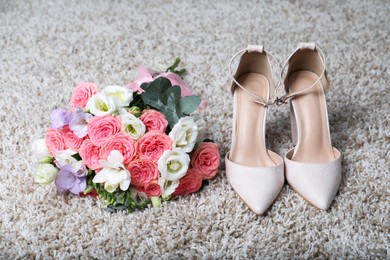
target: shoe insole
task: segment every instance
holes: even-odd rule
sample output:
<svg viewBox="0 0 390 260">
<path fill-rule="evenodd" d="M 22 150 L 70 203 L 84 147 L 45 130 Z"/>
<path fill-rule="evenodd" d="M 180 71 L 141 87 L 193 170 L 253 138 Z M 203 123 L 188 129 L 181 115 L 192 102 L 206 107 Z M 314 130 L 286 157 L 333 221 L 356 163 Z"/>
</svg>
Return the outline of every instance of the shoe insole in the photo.
<svg viewBox="0 0 390 260">
<path fill-rule="evenodd" d="M 233 136 L 234 140 L 230 153 L 230 160 L 238 164 L 255 167 L 270 167 L 276 165 L 272 160 L 267 152 L 265 140 L 265 129 L 266 109 L 263 105 L 253 102 L 256 98 L 239 87 L 236 87 L 234 94 L 235 104 L 236 122 L 233 122 L 235 129 L 235 136 Z M 248 90 L 267 101 L 269 94 L 269 83 L 266 77 L 263 75 L 255 73 L 248 73 L 240 76 L 237 81 Z"/>
<path fill-rule="evenodd" d="M 297 127 L 297 143 L 294 150 L 294 153 L 291 159 L 295 161 L 310 163 L 323 163 L 333 161 L 335 158 L 331 142 L 329 128 L 325 96 L 320 81 L 312 89 L 310 92 L 300 95 L 298 95 L 291 101 L 295 115 Z M 314 73 L 310 71 L 298 71 L 291 74 L 289 78 L 289 88 L 290 92 L 297 92 L 303 90 L 318 80 L 318 76 Z"/>
</svg>

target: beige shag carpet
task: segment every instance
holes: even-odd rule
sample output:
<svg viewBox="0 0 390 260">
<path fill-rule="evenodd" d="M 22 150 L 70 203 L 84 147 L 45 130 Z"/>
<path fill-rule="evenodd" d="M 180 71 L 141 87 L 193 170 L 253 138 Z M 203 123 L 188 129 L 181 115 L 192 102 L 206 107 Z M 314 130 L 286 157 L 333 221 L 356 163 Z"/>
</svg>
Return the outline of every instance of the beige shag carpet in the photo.
<svg viewBox="0 0 390 260">
<path fill-rule="evenodd" d="M 177 1 L 84 1 L 0 0 L 0 215 L 0 258 L 9 259 L 62 259 L 193 258 L 257 258 L 390 258 L 390 194 L 390 87 L 390 1 L 310 1 Z M 208 134 L 220 145 L 222 156 L 228 151 L 231 140 L 232 99 L 228 89 L 227 63 L 234 53 L 248 44 L 262 43 L 283 63 L 299 41 L 316 41 L 326 53 L 332 88 L 327 97 L 333 144 L 343 152 L 343 179 L 338 195 L 327 213 L 313 208 L 287 185 L 264 216 L 257 216 L 249 210 L 228 184 L 222 160 L 220 175 L 200 192 L 168 203 L 161 208 L 151 208 L 130 214 L 126 212 L 111 214 L 102 210 L 100 203 L 93 199 L 59 195 L 54 185 L 40 186 L 33 183 L 34 159 L 30 152 L 30 141 L 43 136 L 50 122 L 49 114 L 54 108 L 67 106 L 73 86 L 83 81 L 94 81 L 100 86 L 127 83 L 135 79 L 138 66 L 142 65 L 162 70 L 178 56 L 189 73 L 185 78 L 194 91 L 209 101 L 209 107 L 199 112 L 208 123 Z M 269 113 L 267 135 L 269 148 L 282 155 L 291 147 L 288 107 L 272 107 Z"/>
</svg>

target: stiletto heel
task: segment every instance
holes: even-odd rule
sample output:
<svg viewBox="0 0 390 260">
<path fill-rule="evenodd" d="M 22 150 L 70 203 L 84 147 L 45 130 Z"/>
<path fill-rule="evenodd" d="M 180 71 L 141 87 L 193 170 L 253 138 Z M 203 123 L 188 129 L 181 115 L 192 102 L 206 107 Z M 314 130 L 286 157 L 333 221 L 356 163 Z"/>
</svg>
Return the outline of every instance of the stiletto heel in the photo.
<svg viewBox="0 0 390 260">
<path fill-rule="evenodd" d="M 297 124 L 295 116 L 294 109 L 291 103 L 290 106 L 290 114 L 291 132 L 291 136 L 293 145 L 296 145 L 298 137 L 297 134 Z"/>
<path fill-rule="evenodd" d="M 272 203 L 278 195 L 284 183 L 284 167 L 282 158 L 275 153 L 266 149 L 265 140 L 265 127 L 267 107 L 275 102 L 279 85 L 275 88 L 270 65 L 269 57 L 273 58 L 273 56 L 263 49 L 263 46 L 247 46 L 249 47 L 234 55 L 229 65 L 229 71 L 233 81 L 231 87 L 234 98 L 233 107 L 233 131 L 231 148 L 225 159 L 226 165 L 226 175 L 232 187 L 245 203 L 257 214 L 263 214 Z M 234 77 L 231 72 L 231 64 L 234 58 L 241 54 L 243 54 Z"/>
</svg>

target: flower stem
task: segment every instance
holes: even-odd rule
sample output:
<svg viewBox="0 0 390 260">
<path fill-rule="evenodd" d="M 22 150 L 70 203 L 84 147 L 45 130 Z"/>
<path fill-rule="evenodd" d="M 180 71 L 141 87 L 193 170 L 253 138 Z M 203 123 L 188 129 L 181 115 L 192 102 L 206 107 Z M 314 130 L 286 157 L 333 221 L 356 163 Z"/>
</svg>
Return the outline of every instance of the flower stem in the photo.
<svg viewBox="0 0 390 260">
<path fill-rule="evenodd" d="M 185 69 L 176 70 L 176 69 L 180 62 L 181 61 L 180 58 L 177 57 L 172 65 L 166 69 L 166 72 L 171 72 L 176 74 L 180 76 L 181 77 L 183 76 L 186 71 Z"/>
</svg>

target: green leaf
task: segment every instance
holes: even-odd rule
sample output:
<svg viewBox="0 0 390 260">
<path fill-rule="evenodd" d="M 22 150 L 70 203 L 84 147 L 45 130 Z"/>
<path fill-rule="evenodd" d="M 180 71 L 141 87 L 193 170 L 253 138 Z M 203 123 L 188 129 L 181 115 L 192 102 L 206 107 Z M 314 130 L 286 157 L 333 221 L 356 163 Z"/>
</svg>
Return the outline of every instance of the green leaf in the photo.
<svg viewBox="0 0 390 260">
<path fill-rule="evenodd" d="M 191 95 L 193 96 L 186 96 L 181 99 L 179 103 L 179 106 L 180 112 L 186 115 L 189 115 L 197 109 L 201 101 L 201 99 L 197 96 Z"/>
<path fill-rule="evenodd" d="M 166 106 L 165 106 L 160 109 L 161 114 L 162 113 L 163 113 L 167 120 L 169 124 L 169 127 L 172 129 L 176 123 L 177 123 L 181 116 L 178 115 L 176 109 L 173 110 L 169 108 Z"/>
<path fill-rule="evenodd" d="M 171 110 L 175 110 L 180 100 L 181 90 L 179 86 L 172 86 L 164 93 L 162 99 L 163 103 L 167 105 Z"/>
<path fill-rule="evenodd" d="M 141 94 L 142 100 L 143 100 L 145 104 L 152 106 L 156 108 L 161 108 L 159 107 L 164 106 L 164 104 L 161 99 L 164 93 L 172 86 L 171 82 L 167 79 L 163 77 L 159 77 L 152 82 L 148 84 L 142 84 L 140 87 L 146 91 Z"/>
</svg>

